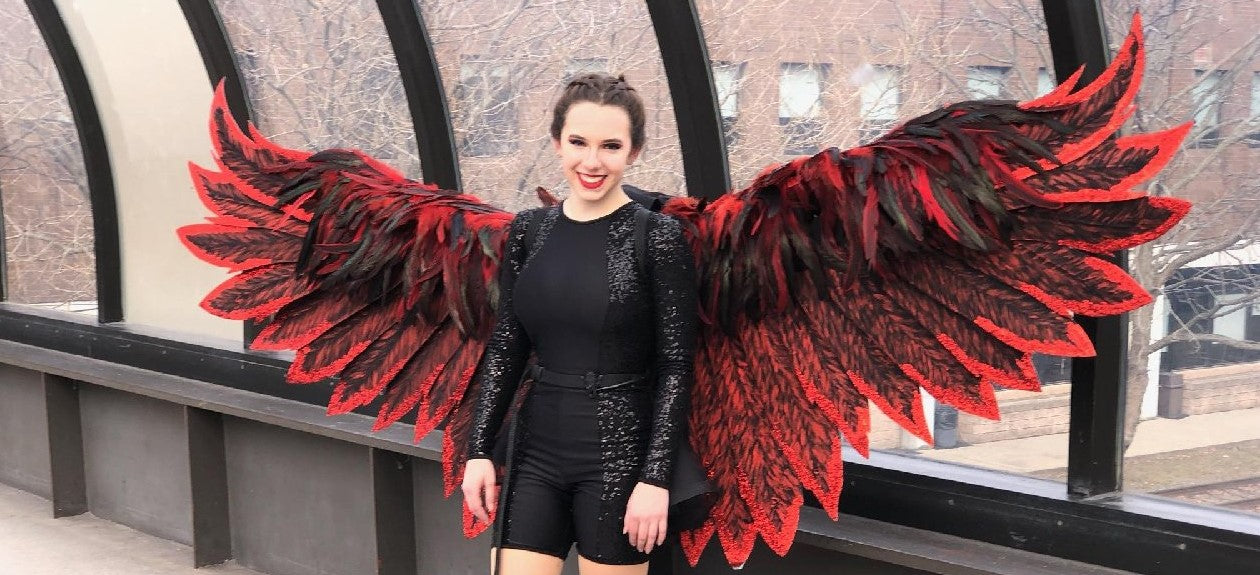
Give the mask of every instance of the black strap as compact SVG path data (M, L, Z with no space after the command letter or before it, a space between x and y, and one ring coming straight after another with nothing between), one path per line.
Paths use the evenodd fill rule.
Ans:
M637 209L635 212L634 248L636 261L640 272L640 277L646 280L647 276L647 229L649 221L649 212L645 209Z
M536 364L528 367L527 372L530 378L536 383L574 389L583 389L592 394L598 391L624 387L645 381L650 377L651 372L637 373L598 373L591 371L581 374L564 373L550 370Z
M532 250L539 226L546 210L536 210L528 224L525 241L526 251L527 256Z

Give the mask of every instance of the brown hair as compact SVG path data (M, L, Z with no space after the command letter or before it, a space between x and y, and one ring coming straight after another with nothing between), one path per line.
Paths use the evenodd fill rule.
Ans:
M645 134L645 109L642 99L634 88L630 86L623 75L615 77L601 73L590 73L576 77L568 83L554 107L550 131L552 139L559 140L569 108L576 103L585 102L620 107L628 114L631 125L631 150L641 150L644 144Z

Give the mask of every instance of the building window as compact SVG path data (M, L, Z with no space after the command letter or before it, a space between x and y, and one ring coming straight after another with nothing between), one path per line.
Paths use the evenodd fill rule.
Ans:
M1051 92L1056 85L1055 79L1046 68L1039 68L1037 75L1036 97L1041 97Z
M1247 144L1252 147L1260 147L1260 72L1254 72L1251 83L1250 104L1249 110L1250 114L1249 119L1250 131L1246 138Z
M784 63L781 65L779 115L779 123L783 127L785 139L784 154L789 155L813 154L818 152L823 126L821 117L822 101L822 87L826 76L827 64Z
M573 58L568 61L565 67L564 76L564 80L566 84L578 76L590 73L610 73L608 70L608 62L607 58Z
M1006 97L1006 81L1011 68L1003 66L972 66L967 68L967 88L969 97L976 99L1000 99Z
M859 142L864 144L884 134L894 126L897 120L901 97L900 92L901 68L894 66L874 66L870 79L859 87L861 124L859 128Z
M1225 70L1195 70L1195 81L1191 88L1196 137L1192 142L1192 146L1198 148L1215 148L1220 142L1221 105L1224 99L1224 82Z
M725 142L728 147L738 141L738 134L735 130L739 109L738 105L739 85L743 72L744 64L738 63L715 62L712 66L718 106L721 117L723 135Z
M459 80L454 91L459 117L456 125L466 126L459 143L461 152L469 156L490 156L507 154L517 150L519 129L516 103L514 99L509 64L467 59L461 63Z

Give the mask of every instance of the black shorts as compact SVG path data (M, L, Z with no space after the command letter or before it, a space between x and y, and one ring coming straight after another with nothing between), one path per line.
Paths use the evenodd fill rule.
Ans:
M528 550L565 558L574 542L580 555L600 564L641 564L650 557L634 548L622 532L628 497L636 484L646 450L647 432L635 422L646 422L646 416L601 418L601 410L613 405L637 411L648 407L645 397L594 398L585 391L535 383L522 407L517 432L518 441L512 460L514 468L509 478L501 536L501 547ZM627 392L639 397L645 392Z

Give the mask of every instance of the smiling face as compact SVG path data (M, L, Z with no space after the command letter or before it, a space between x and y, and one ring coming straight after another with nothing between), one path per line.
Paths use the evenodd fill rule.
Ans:
M570 188L570 197L586 203L597 204L609 195L609 191L619 190L625 169L637 158L639 150L631 148L631 119L624 109L618 106L597 104L593 102L586 101L573 104L568 110L560 137L552 142L561 160L561 167Z

